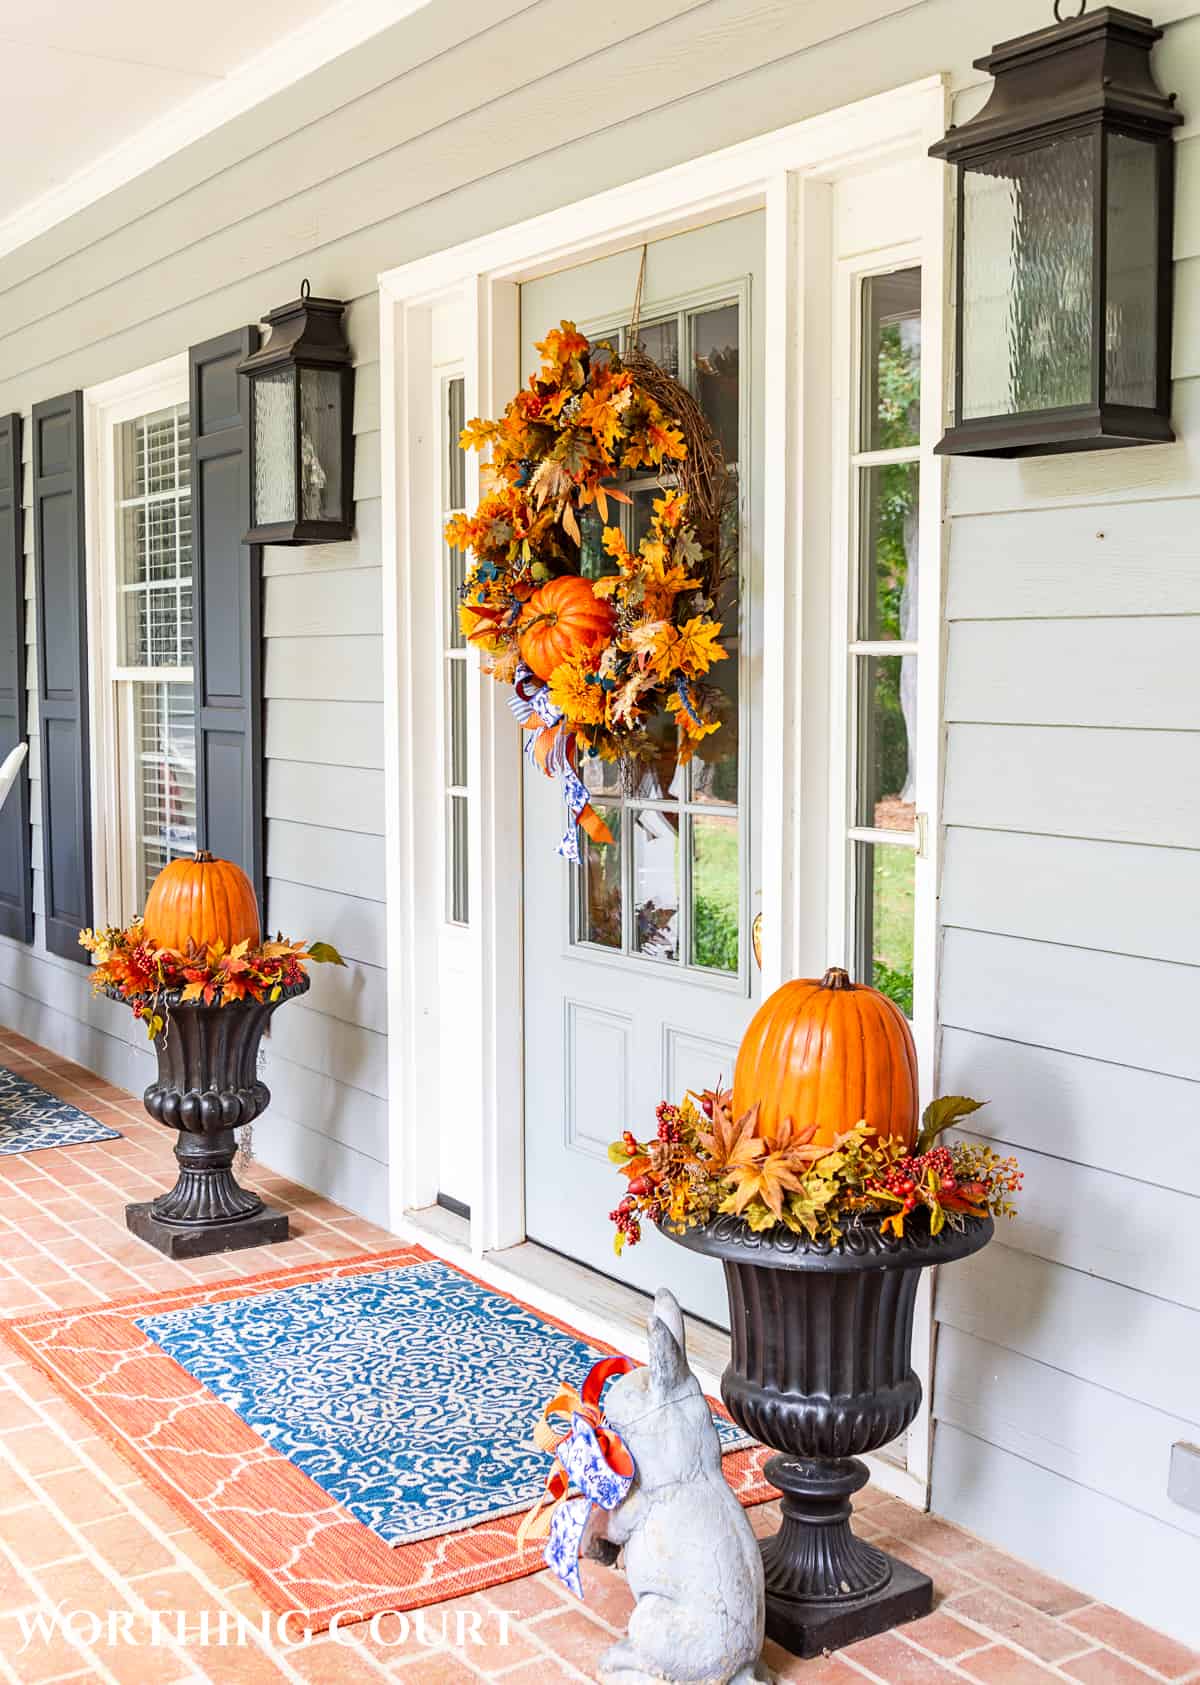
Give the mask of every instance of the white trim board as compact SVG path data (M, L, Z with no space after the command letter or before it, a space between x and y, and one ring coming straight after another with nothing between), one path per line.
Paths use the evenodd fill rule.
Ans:
M432 0L342 0L304 26L280 38L229 74L164 112L51 191L23 206L0 224L0 259L202 138L428 4Z
M763 620L781 633L764 641L763 763L780 771L767 783L760 818L763 836L764 992L824 961L827 951L826 906L812 919L811 818L804 807L814 776L795 734L802 717L810 741L814 716L805 653L828 644L829 632L799 584L827 571L831 538L828 391L829 325L814 299L831 296L832 277L812 291L804 283L834 260L833 189L894 166L908 171L909 194L871 195L871 214L854 227L853 254L864 263L909 242L931 278L929 407L939 410L947 173L926 154L947 123L948 94L942 77L934 77L716 152L388 271L380 277L381 456L388 978L391 1226L436 1199L440 1130L450 1130L464 1170L456 1194L471 1207L470 1250L476 1261L524 1241L521 757L519 739L500 690L469 667L470 925L463 986L445 1001L439 988L430 827L440 824L429 779L433 676L441 659L440 635L428 606L430 397L436 363L462 359L467 415L498 414L519 381L519 283L744 211L765 207L768 255L764 305L767 360ZM441 1118L437 1024L449 1013L472 1071L473 1099ZM909 1471L891 1471L909 1498L926 1501L928 1417L909 1438ZM936 551L944 480L941 459L930 458L921 516ZM915 1366L925 1380L931 1373L932 1327L926 1287L914 1343ZM932 1044L922 1048L926 1098L935 1090ZM478 500L479 466L467 459L467 503Z

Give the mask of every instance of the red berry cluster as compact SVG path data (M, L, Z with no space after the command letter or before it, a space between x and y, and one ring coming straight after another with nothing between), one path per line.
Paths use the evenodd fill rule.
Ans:
M660 1103L656 1109L656 1116L658 1123L658 1138L662 1143L677 1144L682 1140L683 1132L681 1114L679 1107L665 1101Z
M928 1191L930 1170L934 1173L936 1187L941 1193L952 1194L958 1185L954 1172L954 1162L951 1150L941 1145L922 1155L905 1157L891 1166L881 1181L876 1179L868 1187L875 1191L884 1191L902 1200L904 1212L911 1212L918 1202L918 1194Z
M636 1201L630 1196L626 1196L609 1215L610 1220L614 1223L619 1233L625 1236L630 1245L636 1244L641 1239L641 1226L636 1213Z

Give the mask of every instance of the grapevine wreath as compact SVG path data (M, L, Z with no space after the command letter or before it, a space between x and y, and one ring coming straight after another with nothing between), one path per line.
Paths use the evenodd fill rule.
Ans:
M675 726L677 760L688 761L700 741L720 728L720 693L707 675L726 655L715 611L726 567L721 535L730 491L723 452L695 398L635 345L623 358L608 342L591 342L566 320L537 345L544 362L496 421L472 420L460 437L462 448L491 449L481 500L473 515L457 514L446 527L447 541L471 555L458 613L465 638L482 652L489 676L514 688L510 706L524 730L529 760L563 784L569 819L558 853L578 861L577 824L598 844L613 841L579 775L580 756L617 763L632 787L648 762L661 760L662 740L651 728L665 717ZM618 484L623 471L657 471L664 481L647 534L631 551L619 525L609 523L613 505L632 501ZM599 517L606 572L597 578L584 577L582 521Z

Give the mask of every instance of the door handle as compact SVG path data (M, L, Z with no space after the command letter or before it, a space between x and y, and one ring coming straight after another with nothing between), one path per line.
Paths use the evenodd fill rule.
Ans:
M758 969L762 970L762 934L763 916L761 910L755 917L752 924L752 945L755 959Z

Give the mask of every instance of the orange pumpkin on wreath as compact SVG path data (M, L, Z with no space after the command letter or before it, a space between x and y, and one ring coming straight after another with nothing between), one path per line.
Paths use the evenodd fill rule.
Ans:
M596 597L591 582L577 575L563 575L542 586L530 596L520 622L519 648L522 659L538 678L548 681L562 661L577 651L609 643L616 619L609 604Z
M251 880L238 865L201 850L192 857L170 861L157 876L148 896L143 919L146 936L154 946L186 953L190 942L201 949L221 942L227 950L245 940L254 948L262 941L257 899Z
M822 979L800 979L785 984L767 999L752 1018L741 1044L734 1071L733 1114L739 1118L758 1104L760 1132L773 1136L786 1118L798 1132L816 1126L813 1144L826 1145L864 1119L880 1138L898 1137L911 1147L918 1133L918 1082L916 1053L909 1025L901 1009L873 987L854 984L844 970L832 967Z

